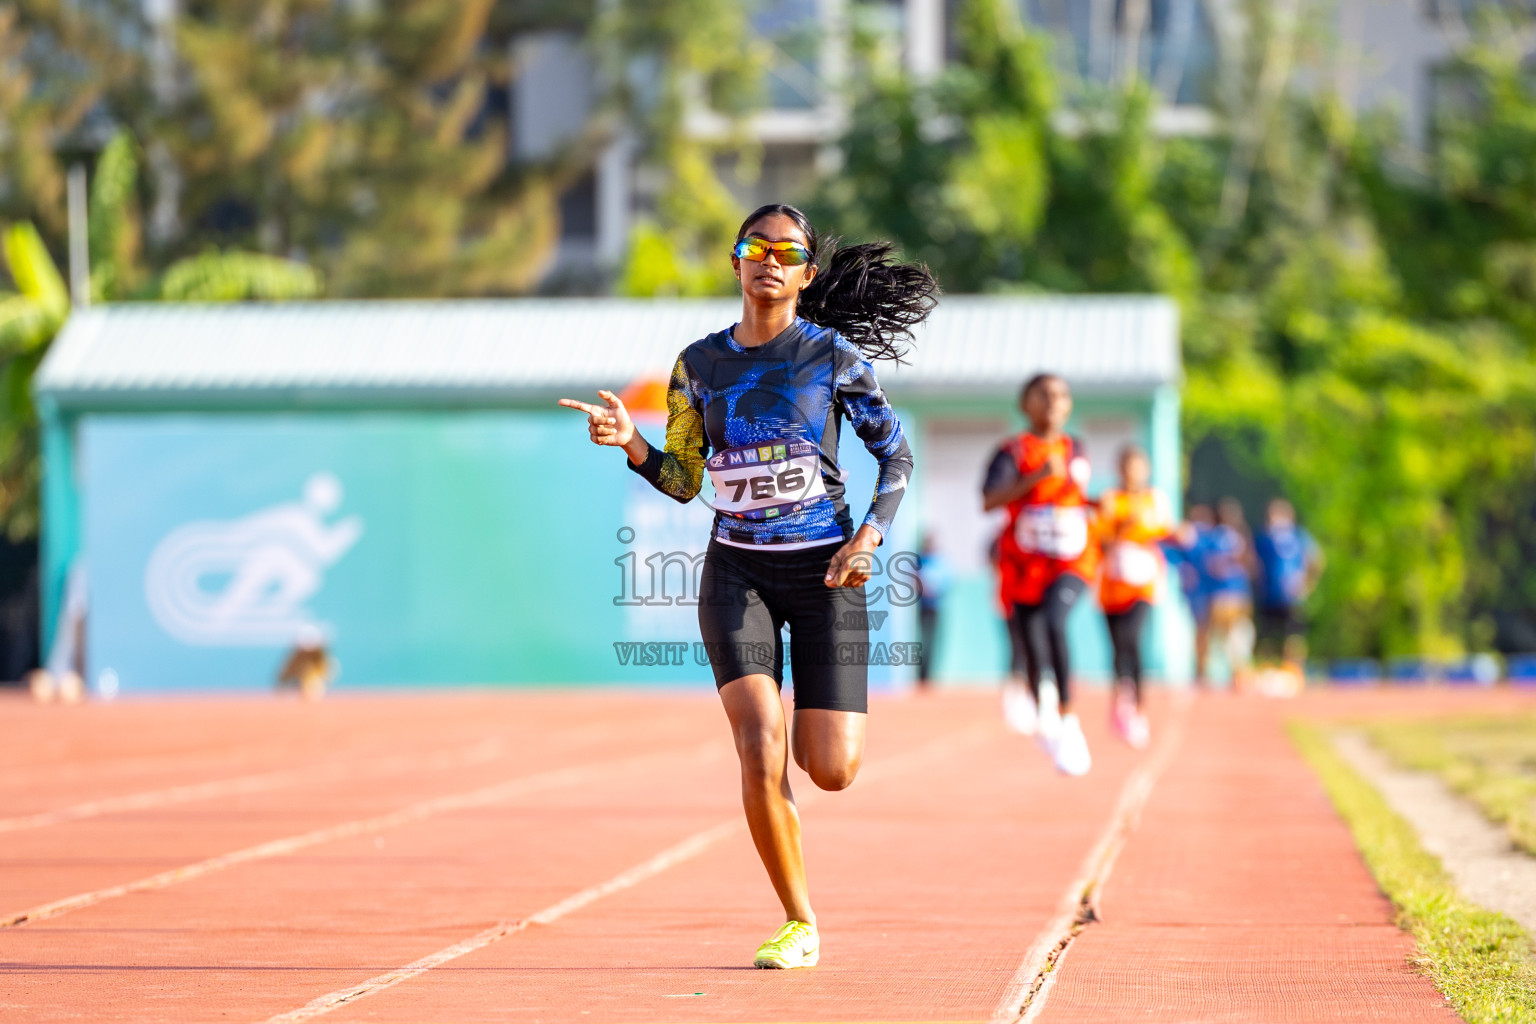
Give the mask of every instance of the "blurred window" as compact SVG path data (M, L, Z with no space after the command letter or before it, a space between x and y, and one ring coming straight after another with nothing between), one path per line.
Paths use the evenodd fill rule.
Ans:
M578 34L552 31L525 34L513 43L512 60L515 79L506 101L514 156L523 160L549 160L581 134L595 105L595 70Z
M597 211L596 178L594 173L588 171L559 196L559 208L561 220L561 239L591 241L597 238Z
M771 48L767 79L768 105L775 109L805 110L819 106L825 96L818 63L822 32L818 0L759 0L752 15L752 27Z
M1096 26L1091 17L1097 5L1069 0L1021 0L1022 14L1030 25L1055 37L1057 60L1071 76L1101 85L1124 77L1126 63L1134 52L1138 73L1158 90L1168 102L1183 105L1207 105L1212 99L1217 59L1216 37L1202 0L1115 0L1104 8L1112 16ZM1131 36L1140 21L1136 39Z

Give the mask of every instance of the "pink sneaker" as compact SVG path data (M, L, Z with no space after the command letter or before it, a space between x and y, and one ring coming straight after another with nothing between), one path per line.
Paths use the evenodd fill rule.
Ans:
M1137 712L1131 690L1125 685L1116 686L1116 691L1112 700L1111 723L1114 730L1120 737L1130 743L1129 731Z

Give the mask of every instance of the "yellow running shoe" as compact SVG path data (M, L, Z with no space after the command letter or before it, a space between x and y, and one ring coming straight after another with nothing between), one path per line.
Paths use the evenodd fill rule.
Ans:
M800 921L788 921L767 941L758 948L754 961L754 967L772 969L789 969L815 966L819 958L819 937L816 927L812 924Z

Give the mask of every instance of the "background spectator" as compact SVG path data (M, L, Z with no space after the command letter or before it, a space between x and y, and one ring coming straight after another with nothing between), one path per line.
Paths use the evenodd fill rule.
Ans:
M1290 666L1301 666L1306 657L1306 624L1303 605L1322 571L1324 562L1321 550L1309 533L1297 524L1293 505L1285 498L1275 498L1268 504L1265 527L1255 539L1254 547L1259 571L1258 589L1258 637L1260 659L1278 658Z

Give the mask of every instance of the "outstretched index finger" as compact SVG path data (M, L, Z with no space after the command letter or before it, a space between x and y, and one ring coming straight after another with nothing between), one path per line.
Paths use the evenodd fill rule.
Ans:
M593 415L607 412L604 408L575 400L562 398L557 402L561 406L576 409L584 412L589 415Z

